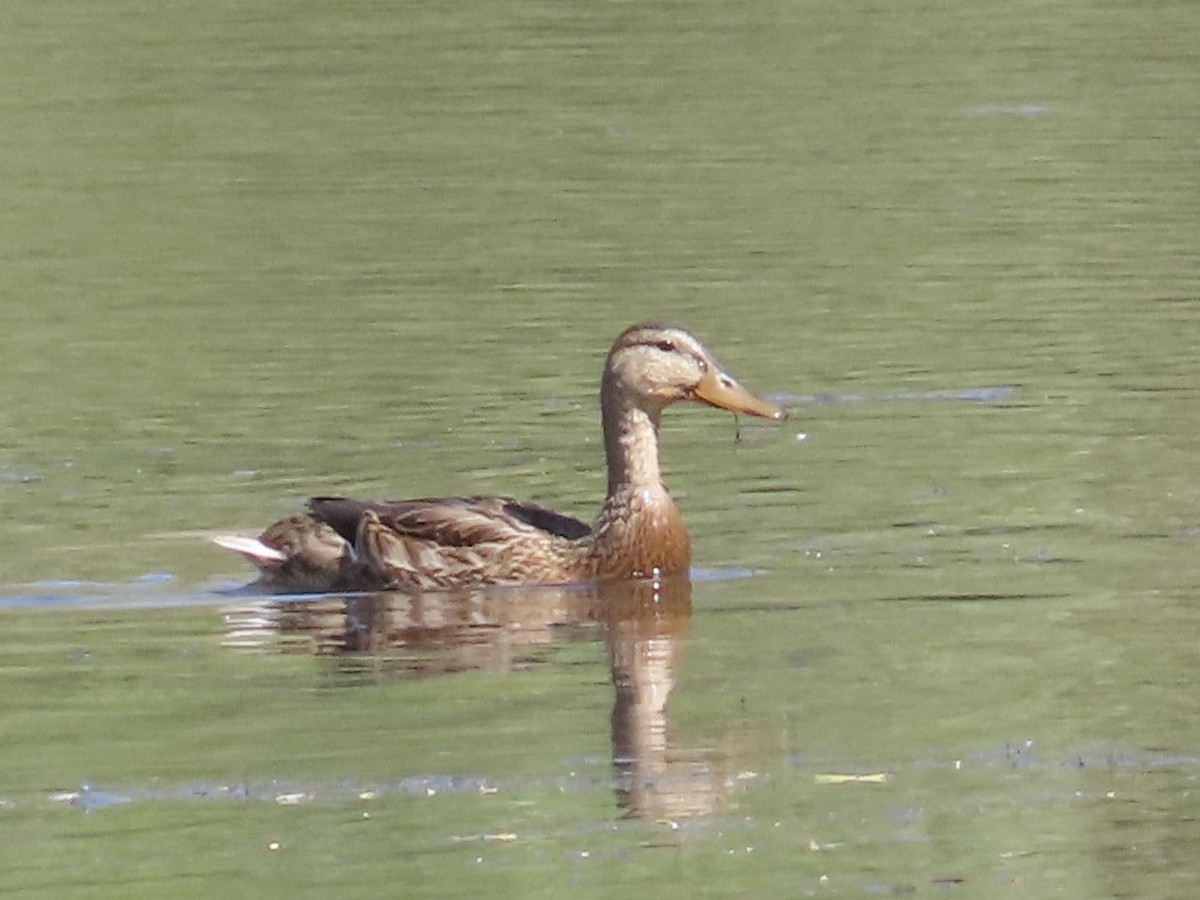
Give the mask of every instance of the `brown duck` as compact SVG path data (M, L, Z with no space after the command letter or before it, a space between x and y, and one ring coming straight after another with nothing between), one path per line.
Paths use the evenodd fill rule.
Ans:
M308 592L391 589L410 590L439 589L490 584L548 584L686 574L691 559L688 533L677 508L662 481L659 462L659 427L662 410L677 401L690 400L729 410L777 420L787 417L783 408L754 396L723 370L698 339L679 328L650 323L630 327L617 338L606 359L601 386L601 406L608 475L607 496L595 523L589 524L538 505L502 497L460 497L395 501L365 501L322 496L309 501L307 513L276 522L257 538L217 537L214 542L247 558L262 570L259 586L273 591Z

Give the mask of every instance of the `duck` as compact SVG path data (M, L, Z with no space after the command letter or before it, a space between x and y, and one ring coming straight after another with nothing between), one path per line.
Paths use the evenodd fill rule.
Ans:
M472 496L391 500L362 500L332 496L311 497L306 512L277 521L256 537L225 535L212 538L216 545L239 554L259 568L258 589L275 593L317 593L388 590L417 592L495 585L569 584L688 575L691 563L690 538L682 516L663 480L660 465L660 424L663 411L674 403L689 401L724 410L779 421L788 417L785 408L751 393L729 374L696 336L676 326L647 322L627 327L615 340L605 359L599 394L607 471L607 493L597 517L590 523L537 504L502 496Z

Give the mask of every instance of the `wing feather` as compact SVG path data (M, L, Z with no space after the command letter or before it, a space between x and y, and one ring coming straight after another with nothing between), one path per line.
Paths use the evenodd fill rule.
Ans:
M564 573L562 555L554 551L590 533L591 525L539 505L502 497L472 496L391 501L363 501L334 497L314 497L308 505L312 514L354 545L358 555L379 577L400 588L434 588L466 583L483 583L562 580Z

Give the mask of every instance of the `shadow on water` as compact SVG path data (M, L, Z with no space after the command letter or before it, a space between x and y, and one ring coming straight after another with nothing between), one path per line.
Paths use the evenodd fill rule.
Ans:
M351 686L393 679L438 677L467 671L506 672L537 667L540 654L554 645L574 641L602 641L605 645L615 693L611 716L611 742L617 804L631 817L674 820L710 814L719 806L723 781L722 767L710 751L673 746L667 712L692 612L692 583L685 577L585 586L514 588L418 594L392 592L307 599L264 599L225 608L227 647L309 653L330 658L338 685Z

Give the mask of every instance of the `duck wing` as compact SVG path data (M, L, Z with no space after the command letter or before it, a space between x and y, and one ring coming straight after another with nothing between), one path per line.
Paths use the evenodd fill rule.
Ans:
M592 529L588 523L543 506L506 497L484 496L429 498L396 501L382 500L359 500L341 497L316 497L309 499L308 508L313 517L327 524L348 541L354 542L363 514L371 510L384 523L398 531L451 546L461 546L502 539L515 532L525 535L531 529L549 536L575 540L589 534Z
M589 524L538 505L503 497L475 496L388 501L365 501L334 497L313 498L308 505L311 514L354 544L357 555L379 578L400 589L430 589L494 583L557 583L574 578L577 570L570 543L591 533Z

